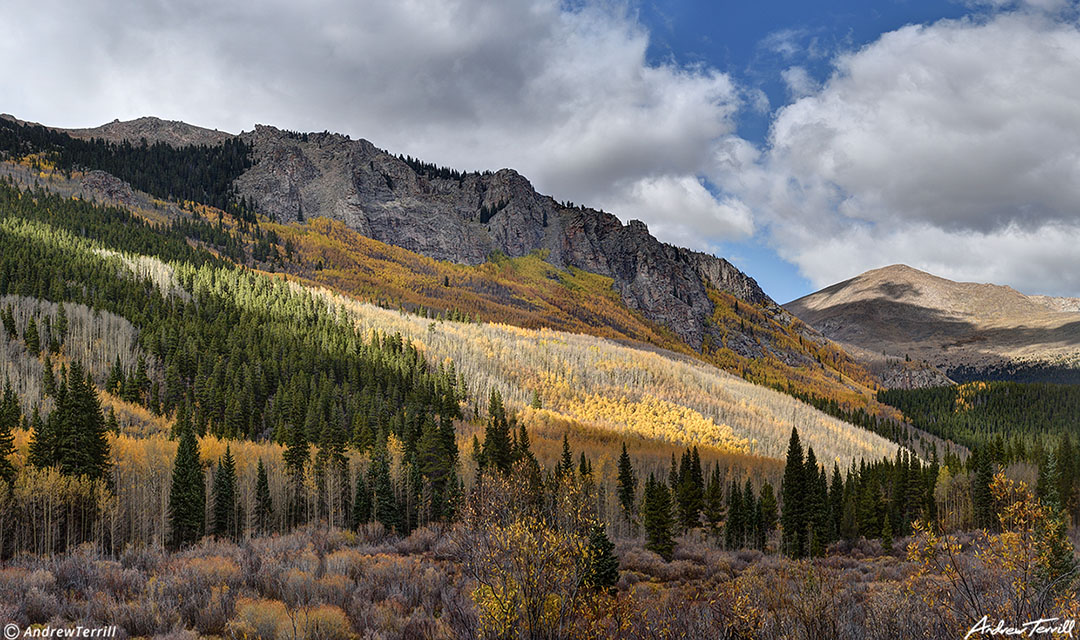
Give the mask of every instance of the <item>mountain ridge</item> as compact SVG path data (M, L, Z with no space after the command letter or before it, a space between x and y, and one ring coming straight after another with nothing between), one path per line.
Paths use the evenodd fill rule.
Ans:
M437 259L476 266L498 252L514 258L539 250L548 252L546 260L558 268L574 267L613 278L617 290L628 305L676 332L692 346L700 349L705 336L705 324L713 309L706 290L707 284L752 303L780 309L755 281L724 259L664 243L652 236L643 222L632 220L624 224L612 214L590 208L567 206L535 191L528 179L512 169L454 174L391 155L368 141L332 133L298 134L259 124L239 137L253 147L254 164L236 180L237 192L277 220L288 222L319 216L340 220L363 235Z

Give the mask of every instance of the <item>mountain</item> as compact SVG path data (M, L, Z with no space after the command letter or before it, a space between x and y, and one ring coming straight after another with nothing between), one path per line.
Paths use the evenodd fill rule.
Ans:
M462 173L394 156L364 140L355 141L338 134L297 134L259 125L240 137L254 148L254 165L235 181L240 194L255 204L255 208L284 223L322 216L340 221L366 236L440 260L477 266L497 252L516 258L542 249L549 263L559 268L574 267L609 277L627 305L675 331L693 347L700 348L704 338L704 324L713 310L705 287L711 286L757 305L776 306L754 281L723 259L658 242L641 221L620 222L614 215L583 207L566 206L536 192L527 179L511 169L489 172Z
M1076 299L1029 296L1004 285L953 282L904 265L894 265L867 272L786 304L785 308L838 343L880 375L889 386L925 386L945 381L940 373L958 381L983 378L1040 381L1072 381L1080 378L1080 317Z
M895 423L878 423L879 418L899 415L875 401L876 380L844 351L774 302L751 278L721 258L659 242L639 220L623 223L610 213L554 200L535 191L527 179L513 170L463 172L388 153L369 142L331 133L296 133L263 126L208 146L168 144L208 130L151 118L99 127L117 136L132 130L156 136L149 146L96 138L75 139L66 131L0 118L0 154L9 158L3 171L30 174L15 178L31 181L48 173L51 191L133 207L155 223L179 224L192 241L232 261L265 271L280 272L382 306L427 314L580 332L693 357L804 400L838 417L890 433Z

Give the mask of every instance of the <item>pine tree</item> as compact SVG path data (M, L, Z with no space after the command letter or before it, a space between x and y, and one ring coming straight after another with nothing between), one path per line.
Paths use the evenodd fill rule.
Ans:
M362 473L357 473L356 484L353 505L353 528L358 530L361 525L366 524L371 522L372 514L371 493L365 481Z
M198 443L193 430L189 425L181 434L174 465L169 503L169 511L171 532L170 541L172 548L177 549L194 544L203 534L205 519L205 491L203 471L200 461Z
M743 495L736 481L732 480L728 491L727 510L727 516L725 524L725 545L728 550L737 550L743 547L744 524L745 516L743 508Z
M805 503L806 493L804 477L805 471L803 460L803 452L797 430L793 427L788 449L785 471L781 488L782 500L781 522L782 532L781 548L786 555L795 558L803 558L807 552Z
M629 523L634 524L633 515L635 511L637 479L624 441L618 464L618 486L617 493L619 502L623 510L624 516Z
M595 523L590 530L588 544L586 551L586 560L583 583L588 587L600 591L613 589L619 578L619 561L614 552L615 547L606 534L603 526Z
M373 452L369 470L369 484L373 496L372 505L374 519L384 525L388 531L399 525L399 506L393 489L393 485L390 473L390 462L385 439L381 436Z
M31 355L38 356L41 350L40 343L40 339L37 326L35 319L31 317L23 337L27 349Z
M303 523L305 511L303 484L304 470L309 458L309 445L303 427L298 422L295 426L286 427L286 449L283 453L286 474L289 476L291 485L288 509L289 520L288 525L290 527Z
M513 454L510 429L501 397L497 391L492 391L489 402L488 418L483 446L483 458L484 466L505 473L509 472L513 461Z
M773 487L767 480L762 486L760 494L759 502L761 514L760 520L761 526L761 535L759 539L760 549L764 551L767 545L769 537L776 528L778 520L778 507Z
M561 459L556 469L556 473L560 478L568 475L572 475L573 471L573 458L568 439L568 434L564 433Z
M236 495L236 475L235 462L228 444L225 454L219 462L212 489L213 513L212 534L220 538L225 538L235 540L239 538Z
M67 373L66 392L57 398L56 407L47 420L54 420L56 424L54 431L58 436L56 444L56 460L61 472L70 476L85 476L93 480L103 478L110 466L107 429L99 400L91 378L83 369L79 362L75 361Z
M819 469L812 446L807 451L804 474L806 497L804 504L808 530L807 537L808 550L811 555L817 557L822 556L829 541L828 532L828 502L823 470Z
M994 471L991 456L985 447L973 450L970 462L974 469L972 492L973 513L976 527L991 530L995 529L997 525L992 493L990 489Z
M254 515L254 523L256 531L261 534L266 534L270 532L272 526L273 506L272 497L270 491L266 469L262 459L260 457L257 469L256 494L256 501Z
M721 522L725 516L724 495L724 488L719 471L719 466L714 464L712 472L704 496L704 507L703 511L706 523L713 535L718 535Z
M46 396L55 397L57 384L50 356L46 355L43 365L43 389Z
M651 473L645 487L642 518L646 536L646 548L658 554L666 561L670 561L672 557L674 546L671 496L667 487L664 483L657 481Z
M0 398L0 480L9 483L15 478L15 468L9 457L15 451L13 431L22 420L20 407L9 379L5 377L5 381L2 398Z

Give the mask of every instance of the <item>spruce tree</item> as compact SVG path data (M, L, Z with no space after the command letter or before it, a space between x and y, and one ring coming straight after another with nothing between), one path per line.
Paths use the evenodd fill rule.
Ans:
M806 498L804 504L806 519L808 552L813 556L817 557L822 556L829 541L828 502L823 471L819 469L812 446L807 451L805 463L804 475Z
M373 498L372 502L373 514L375 520L383 524L390 531L400 524L399 519L399 507L394 491L390 471L390 461L385 438L380 436L379 440L373 452L369 472L369 483Z
M181 434L174 465L169 503L170 531L170 545L174 550L196 543L203 534L205 519L205 491L203 471L200 461L198 443L192 428L188 425Z
M298 423L292 427L287 426L285 430L286 440L286 448L283 454L285 469L290 481L290 494L287 515L288 513L288 527L296 526L304 521L305 505L303 487L304 470L309 458L309 445L302 425Z
M212 489L213 511L212 534L220 538L225 538L235 540L239 539L236 496L236 475L235 462L228 444L224 457L219 460L217 472L215 475Z
M657 481L651 473L645 487L642 518L646 536L646 548L658 554L667 562L672 558L674 546L671 496L667 487L664 483Z
M254 523L256 531L261 534L266 534L270 532L272 526L273 504L268 481L268 477L265 466L262 459L260 457L257 468L256 501L254 515Z
M732 480L728 491L727 514L725 525L725 545L728 550L739 550L743 545L744 522L745 518L743 506L743 495L736 481Z
M356 484L353 505L353 529L359 529L360 526L371 522L372 514L372 496L364 479L363 473L357 473Z
M761 550L765 550L770 536L776 528L778 520L778 507L776 497L772 486L767 480L762 486L759 501L761 516L760 520L761 526L761 535L759 542Z
M719 527L725 514L724 499L724 488L719 471L719 466L714 464L712 472L704 496L704 507L703 511L706 523L714 536L719 534Z
M597 591L612 590L618 581L619 560L614 553L615 546L607 536L603 526L595 523L590 529L588 544L586 551L586 564L584 574L584 584L588 587Z
M618 484L617 493L619 502L623 510L624 516L629 523L633 524L634 520L633 515L635 511L637 479L624 441L618 464Z
M0 480L9 483L15 478L15 468L9 457L15 451L13 430L17 427L21 420L21 410L9 379L5 378L3 395L0 399Z
M492 391L489 402L488 419L485 429L485 437L483 445L483 461L485 466L504 473L509 472L513 461L513 454L510 429L505 410L501 397L497 391Z
M34 356L38 356L41 350L40 341L36 320L31 316L23 336L26 347L30 354Z
M568 439L568 434L564 433L562 450L562 454L556 470L557 476L562 477L573 474L573 458Z
M787 460L781 489L782 501L781 521L782 535L781 548L786 555L795 558L803 558L807 552L805 501L806 503L805 474L802 448L796 428L793 428L787 453Z

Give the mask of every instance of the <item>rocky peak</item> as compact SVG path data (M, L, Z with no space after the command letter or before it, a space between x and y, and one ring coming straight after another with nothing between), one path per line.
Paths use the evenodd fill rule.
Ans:
M544 249L551 263L562 268L572 266L611 277L624 302L654 321L666 325L696 348L702 344L704 325L713 309L705 288L706 283L756 304L772 303L753 280L722 259L670 246L653 238L644 223L634 219L624 225L612 214L581 207L566 207L535 191L528 179L510 168L492 172L458 173L400 159L365 140L353 140L337 134L297 134L258 124L254 131L240 135L254 147L254 165L235 182L238 190L260 210L284 222L321 216L337 219L369 237L438 259L477 265L497 251L515 258Z

